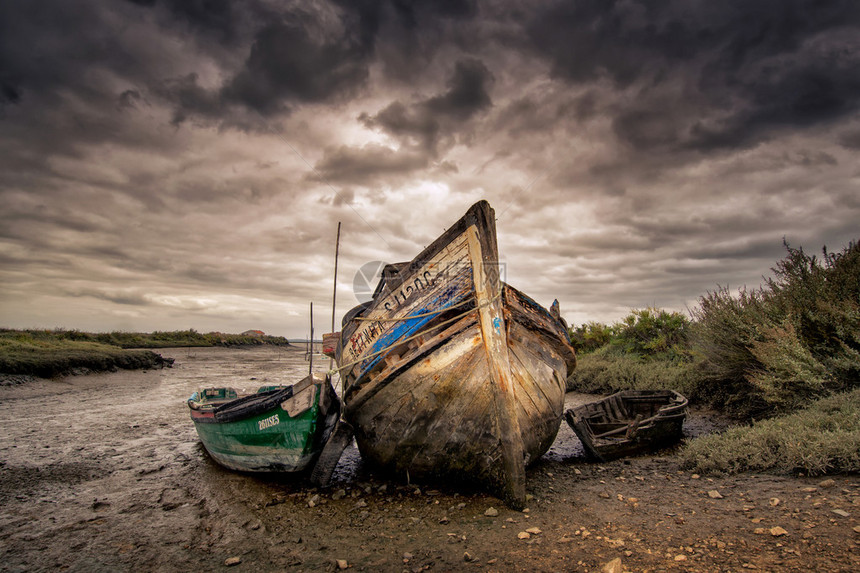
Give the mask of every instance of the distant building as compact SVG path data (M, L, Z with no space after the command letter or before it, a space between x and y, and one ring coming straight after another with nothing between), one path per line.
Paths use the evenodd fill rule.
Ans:
M241 335L246 336L262 337L266 335L265 334L264 332L260 330L249 330L242 332Z

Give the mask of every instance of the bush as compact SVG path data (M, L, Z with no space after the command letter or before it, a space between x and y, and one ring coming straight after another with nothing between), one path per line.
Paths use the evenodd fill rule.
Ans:
M608 344L612 339L614 332L613 328L602 323L591 321L582 325L573 327L569 329L569 334L571 342L578 356L592 352Z
M688 359L688 333L691 322L682 314L649 307L644 309L634 310L619 324L614 327L615 335L611 343L620 347L625 353L653 359L675 361Z
M693 344L703 357L701 374L702 384L709 388L711 405L740 417L765 417L796 409L819 397L860 386L860 250L853 242L842 253L833 254L825 251L821 261L787 245L788 255L773 268L774 278L768 280L763 288L755 290L743 289L733 297L725 287L700 298L700 305L694 312Z

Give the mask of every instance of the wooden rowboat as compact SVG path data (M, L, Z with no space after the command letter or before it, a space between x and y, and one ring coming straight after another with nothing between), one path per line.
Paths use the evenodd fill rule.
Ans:
M565 411L565 418L582 443L587 454L597 460L604 461L655 450L673 444L681 439L688 401L683 395L671 390L629 390L616 393L604 399Z
M575 355L557 308L552 313L519 291L501 282L493 211L484 200L474 205L466 214L411 262L386 266L371 302L353 309L345 316L335 354L344 384L345 421L353 427L360 452L365 459L411 481L452 479L470 481L495 493L513 507L521 506L525 499L525 467L547 452L561 424L566 377L575 364Z
M309 377L291 386L264 386L255 394L239 397L235 390L228 388L209 388L193 393L187 403L197 432L205 448L216 462L230 469L251 472L298 472L312 467L329 437L340 415L340 402L328 378Z

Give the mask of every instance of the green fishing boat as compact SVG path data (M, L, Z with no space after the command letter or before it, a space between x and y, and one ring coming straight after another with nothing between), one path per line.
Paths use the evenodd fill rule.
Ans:
M309 376L292 386L272 386L260 388L256 393L240 397L233 388L207 388L192 394L187 403L198 434L205 448L215 461L229 469L252 472L298 472L312 468L340 416L340 402L328 377Z

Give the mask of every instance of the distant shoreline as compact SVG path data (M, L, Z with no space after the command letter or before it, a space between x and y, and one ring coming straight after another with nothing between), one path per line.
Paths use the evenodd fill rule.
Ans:
M23 383L35 377L47 378L122 370L156 369L173 366L173 359L163 357L152 350L188 347L230 347L234 348L266 346L293 347L286 338L255 334L251 335L215 333L201 334L193 330L170 332L138 333L89 333L61 330L22 330L0 329L0 387Z

